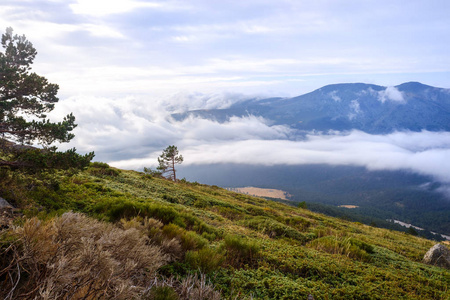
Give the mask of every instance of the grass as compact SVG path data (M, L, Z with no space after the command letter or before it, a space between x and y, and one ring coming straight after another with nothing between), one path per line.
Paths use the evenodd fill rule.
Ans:
M450 299L450 271L422 264L421 259L434 242L411 235L328 217L311 211L221 189L217 187L182 181L176 183L138 172L113 169L106 164L96 163L85 171L72 176L56 173L35 177L3 170L0 174L0 196L18 205L26 216L18 221L16 229L3 230L0 238L3 269L14 262L10 246L19 244L20 237L11 233L24 230L29 222L41 222L43 230L35 240L43 245L52 245L54 227L60 220L62 213L72 211L106 226L101 231L113 230L117 234L133 230L159 250L163 258L151 280L128 284L142 287L139 296L185 299L189 294L183 284L193 283L198 297L208 294L211 299L246 299L305 299L309 293L318 299ZM18 277L12 270L0 274L0 290L5 292L9 276ZM46 278L42 273L34 275L21 276L20 289L26 290L25 278ZM46 260L47 254L37 251L37 259ZM93 253L100 251L94 244L89 246ZM23 255L21 248L17 245L17 255ZM125 247L117 239L113 239L121 247ZM78 274L74 269L68 273Z

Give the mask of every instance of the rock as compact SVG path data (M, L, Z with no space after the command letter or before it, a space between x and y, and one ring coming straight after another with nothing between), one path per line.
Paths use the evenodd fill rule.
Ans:
M16 209L9 203L4 199L0 197L0 231L4 229L5 229L9 228L12 223L12 222L16 216L17 209Z
M6 201L6 200L0 197L0 208L13 208L13 206Z
M423 261L424 263L436 266L443 268L450 269L450 250L443 245L441 244L435 244L424 256Z

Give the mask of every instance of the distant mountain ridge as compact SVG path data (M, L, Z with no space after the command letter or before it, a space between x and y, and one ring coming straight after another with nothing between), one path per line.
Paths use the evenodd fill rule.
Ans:
M442 192L446 190L446 183L438 182L435 178L407 169L372 171L359 164L328 165L324 164L273 165L267 166L234 163L222 163L186 166L181 172L190 180L225 187L239 187L252 186L262 188L278 189L288 192L291 196L289 200L299 202L305 201L321 211L334 215L348 209L337 207L341 205L353 205L359 206L346 214L359 221L357 214L376 219L375 223L382 224L377 220L397 219L437 232L450 235L450 203L447 195ZM257 116L266 119L270 125L284 125L291 129L286 138L294 141L307 140L306 136L310 133L328 133L328 131L346 131L359 130L373 135L404 131L419 132L423 130L432 131L450 131L450 90L426 85L416 82L410 82L391 87L360 83L349 83L328 85L306 94L291 98L248 99L237 102L225 109L196 110L172 115L177 122L190 117L202 118L226 123L233 117ZM315 204L326 204L334 207L334 209L320 207ZM381 153L377 159L382 160L385 153ZM361 155L365 155L364 148L360 148Z
M357 129L368 133L379 134L405 130L416 131L426 130L431 131L450 131L450 90L426 85L416 82L407 82L394 87L385 87L377 85L360 83L349 83L328 85L306 94L291 98L281 98L253 99L240 101L225 109L196 110L172 115L176 121L180 121L192 116L225 122L234 116L242 117L250 115L259 116L272 121L274 125L286 125L294 129L307 131L314 130L324 131L333 130L348 130Z

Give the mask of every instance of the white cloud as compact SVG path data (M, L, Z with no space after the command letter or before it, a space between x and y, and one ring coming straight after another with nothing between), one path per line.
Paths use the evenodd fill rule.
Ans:
M391 86L389 87L388 87L384 90L378 92L378 100L382 102L383 103L387 101L390 101L404 104L406 101L402 92L397 89L397 88Z
M109 161L124 157L144 156L155 149L160 149L162 146L175 143L179 144L202 143L206 141L240 140L249 138L268 139L286 138L291 134L291 130L284 126L272 126L264 119L251 116L240 118L233 118L229 121L221 124L217 122L194 118L189 118L181 122L176 122L170 117L170 113L199 108L223 108L240 99L241 95L188 95L178 94L171 97L150 99L133 97L113 99L98 97L72 97L59 103L50 116L55 120L60 120L68 112L73 112L79 125L74 131L76 138L69 144L60 146L65 148L75 147L82 152L97 151L97 159Z
M142 1L130 0L77 0L76 3L69 5L75 14L80 14L96 16L101 16L113 14L125 13L141 8L157 8L162 6L162 4L157 2Z
M333 91L328 94L335 102L340 102L341 100L341 98L337 95L337 91Z
M87 31L93 36L99 37L118 38L122 39L126 37L123 34L117 30L112 28L112 27L102 24L86 24L81 27Z
M348 115L349 120L353 120L357 115L362 113L361 108L360 110L360 105L358 101L359 100L352 100L349 105L353 112Z

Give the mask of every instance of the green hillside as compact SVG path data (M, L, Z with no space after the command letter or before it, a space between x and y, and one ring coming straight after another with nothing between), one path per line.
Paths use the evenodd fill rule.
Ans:
M15 215L14 226L3 226L0 237L0 297L11 299L52 299L56 298L97 299L306 299L310 293L316 299L450 299L450 271L421 263L422 257L435 242L403 233L346 221L280 203L233 192L216 187L183 181L175 182L133 171L118 170L101 163L92 163L88 169L77 174L57 173L30 175L5 169L0 170L0 196L21 209Z

